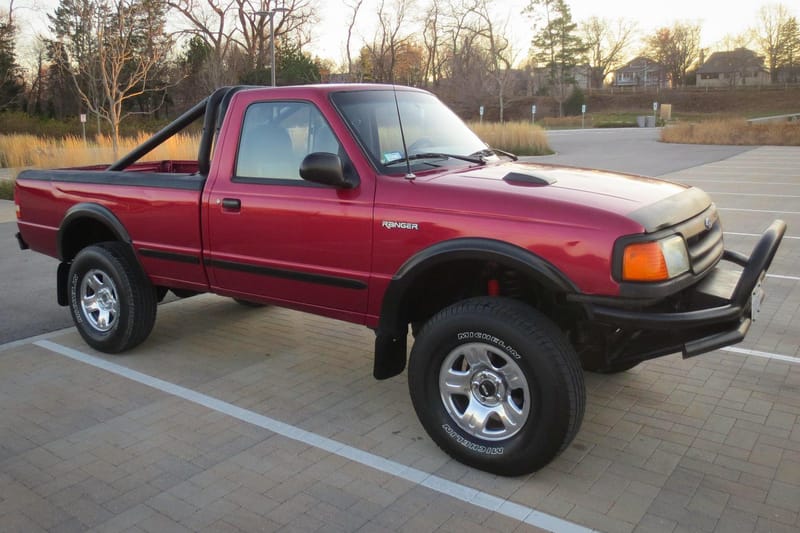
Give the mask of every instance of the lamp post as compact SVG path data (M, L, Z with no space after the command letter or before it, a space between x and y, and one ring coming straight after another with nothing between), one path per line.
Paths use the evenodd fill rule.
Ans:
M276 64L275 53L274 30L274 17L276 13L284 13L290 11L288 8L282 7L276 7L267 11L259 11L254 13L260 17L269 16L270 29L271 57L271 86L276 86Z

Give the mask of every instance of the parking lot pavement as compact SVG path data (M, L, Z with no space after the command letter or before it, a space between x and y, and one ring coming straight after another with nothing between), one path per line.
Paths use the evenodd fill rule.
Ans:
M73 329L0 346L0 528L4 531L493 531L717 531L797 531L800 526L800 355L798 351L798 227L788 206L781 215L790 223L788 237L773 265L764 311L744 344L684 361L676 354L642 364L628 372L609 376L587 375L588 402L584 424L573 444L552 464L528 477L502 478L473 470L447 458L429 439L413 414L404 375L380 383L371 379L373 334L364 328L279 308L247 309L223 298L205 295L162 306L153 334L143 345L119 357L92 352ZM800 149L760 148L722 161L667 176L723 194L713 194L724 218L727 243L748 250L783 198L800 192ZM760 194L741 204L735 195L751 182ZM760 160L782 170L759 174Z

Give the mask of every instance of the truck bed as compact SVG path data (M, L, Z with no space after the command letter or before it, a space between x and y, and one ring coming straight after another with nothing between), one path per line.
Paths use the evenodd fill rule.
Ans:
M208 286L202 263L200 204L205 177L197 173L197 163L192 161L159 161L138 163L123 171L109 171L105 165L53 170L26 170L17 177L16 203L25 207L20 210L18 223L27 243L32 249L60 259L62 254L57 245L58 232L74 209L92 209L116 218L132 237L130 242L154 283L203 290ZM163 260L175 256L185 257L183 262Z

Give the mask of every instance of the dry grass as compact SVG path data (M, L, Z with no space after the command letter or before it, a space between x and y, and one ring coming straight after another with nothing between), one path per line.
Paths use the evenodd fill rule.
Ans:
M681 123L662 129L661 140L665 142L692 144L736 145L769 145L800 146L800 123L794 122L763 124L749 124L745 119L726 119L709 121L698 123Z
M553 153L549 146L545 130L537 125L522 121L501 123L495 122L471 122L467 125L486 143L493 147L520 155L544 155Z
M70 136L63 139L47 138L30 135L0 135L0 167L17 169L24 168L59 168L109 163L114 160L111 138L103 136L85 143L80 137ZM200 136L196 134L178 134L160 145L142 160L196 159ZM149 138L150 133L141 133L134 137L123 138L120 142L120 154L126 153Z

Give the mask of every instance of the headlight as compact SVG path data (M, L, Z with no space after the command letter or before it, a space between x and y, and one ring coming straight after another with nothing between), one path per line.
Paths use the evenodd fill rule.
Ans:
M631 244L625 247L623 258L622 277L624 281L664 281L675 277L689 270L689 257L683 237L675 235L670 237L656 241Z

